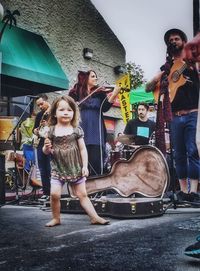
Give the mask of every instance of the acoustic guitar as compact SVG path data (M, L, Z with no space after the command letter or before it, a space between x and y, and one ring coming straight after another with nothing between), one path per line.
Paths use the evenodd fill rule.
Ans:
M178 88L186 83L186 79L184 78L183 73L187 66L187 65L183 60L179 59L180 60L174 60L174 63L170 71L170 73L168 77L169 85L169 92L170 102L172 102L173 101L176 94ZM158 102L160 90L160 81L153 92L154 98L156 103Z

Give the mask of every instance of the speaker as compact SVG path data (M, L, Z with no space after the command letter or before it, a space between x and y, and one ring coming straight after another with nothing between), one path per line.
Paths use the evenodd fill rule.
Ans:
M1 154L0 155L0 204L5 204L5 156Z

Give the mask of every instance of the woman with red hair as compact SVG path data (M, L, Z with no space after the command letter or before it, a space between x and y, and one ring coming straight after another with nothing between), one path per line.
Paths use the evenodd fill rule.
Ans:
M74 86L69 92L69 97L70 95L74 100L78 102L81 114L81 126L84 132L84 138L88 153L89 166L89 170L90 176L99 175L103 174L104 154L105 150L106 136L106 130L103 117L103 112L107 112L111 107L114 101L120 90L120 88L116 86L111 94L108 98L105 92L109 89L104 87L100 88L97 85L97 76L96 71L90 70L87 72L79 71L78 76L78 82Z

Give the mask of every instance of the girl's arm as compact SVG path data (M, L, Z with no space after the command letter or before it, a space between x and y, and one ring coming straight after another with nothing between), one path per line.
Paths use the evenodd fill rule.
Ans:
M87 151L83 137L82 137L78 139L78 144L80 152L82 163L83 167L82 165L82 176L88 177L87 176L89 175L88 166L88 155Z

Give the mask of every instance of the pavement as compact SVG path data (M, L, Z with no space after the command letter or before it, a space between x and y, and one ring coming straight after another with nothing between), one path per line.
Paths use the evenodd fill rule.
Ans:
M62 225L50 228L44 226L51 218L51 212L47 205L38 202L38 205L25 204L32 201L23 199L22 201L10 201L0 207L0 271L35 271L46 270L50 271L65 270L88 271L92 270L139 271L189 271L200 271L200 260L191 258L184 255L184 249L189 245L193 243L200 230L200 208L185 208L179 207L175 209L171 207L162 215L157 217L136 219L118 219L108 218L112 224L105 226L91 225L88 218L85 214L74 214L62 213L61 216Z

